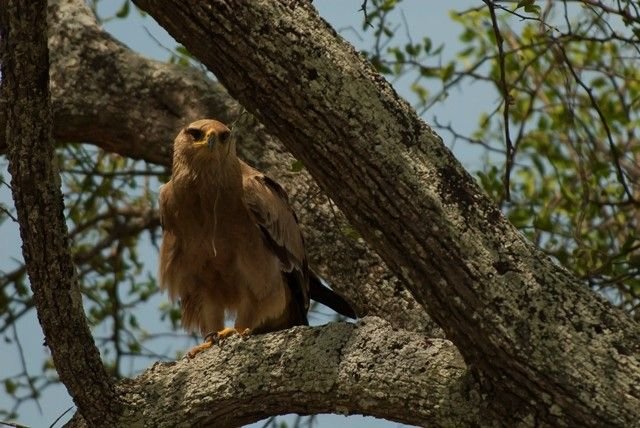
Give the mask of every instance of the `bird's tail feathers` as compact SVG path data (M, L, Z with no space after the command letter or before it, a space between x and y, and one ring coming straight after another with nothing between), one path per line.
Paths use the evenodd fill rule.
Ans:
M354 319L358 317L351 306L344 298L324 284L322 279L314 272L310 269L309 276L309 297L314 300L330 308L341 315Z

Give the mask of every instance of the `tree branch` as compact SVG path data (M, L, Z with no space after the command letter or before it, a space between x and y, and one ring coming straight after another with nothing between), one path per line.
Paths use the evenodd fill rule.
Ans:
M495 12L495 6L493 2L488 0L483 0L489 10L494 34L498 51L498 61L500 73L500 90L502 94L504 103L503 110L503 117L505 141L505 150L506 154L505 165L505 171L503 180L504 184L505 198L507 202L511 202L510 189L510 178L514 162L515 154L515 148L512 142L510 132L510 124L509 109L512 102L509 86L506 79L505 60L505 54L503 46L503 38L500 31L499 26Z
M103 366L97 349L94 344L84 315L80 293L69 249L68 237L64 217L59 175L52 163L54 146L51 134L51 114L49 94L46 0L11 0L0 9L0 42L3 110L6 121L4 137L8 152L12 194L15 202L23 245L23 253L39 318L58 373L85 418L94 425L109 423L111 415L117 414L120 404L111 381Z
M624 192L627 196L630 203L636 203L633 193L629 186L621 165L621 156L620 151L613 139L610 127L608 121L591 89L581 78L576 71L564 48L558 44L553 47L559 52L565 64L569 70L575 81L587 94L591 104L600 119L608 141L618 180Z
M368 317L355 324L333 323L316 328L300 327L271 334L252 336L245 339L235 337L191 360L156 364L135 379L123 381L117 389L136 413L124 417L118 422L119 426L205 426L228 427L245 425L273 415L289 413L310 414L325 413L366 414L419 426L490 426L492 421L481 418L482 406L478 389L455 347L447 340L426 338L420 334L394 329L382 319Z
M134 0L217 75L230 92L290 148L359 230L453 340L482 381L486 392L495 402L494 410L505 422L580 426L633 425L640 417L640 325L589 291L583 284L536 249L502 215L426 124L400 99L392 88L304 2L291 10L284 0L169 1Z

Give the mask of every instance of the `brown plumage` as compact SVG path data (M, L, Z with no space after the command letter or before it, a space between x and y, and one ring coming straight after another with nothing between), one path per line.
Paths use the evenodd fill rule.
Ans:
M228 127L216 120L199 120L184 128L175 139L172 178L160 189L160 211L163 228L163 240L160 251L159 279L161 288L168 290L171 299L181 299L182 321L186 329L199 331L204 335L223 330L225 314L235 314L235 331L240 332L250 331L257 333L273 331L297 325L307 325L310 276L314 294L331 307L343 309L347 316L353 316L353 312L343 299L322 285L308 269L302 234L285 192L277 183L237 158L234 140ZM228 329L218 335L223 337L230 333Z

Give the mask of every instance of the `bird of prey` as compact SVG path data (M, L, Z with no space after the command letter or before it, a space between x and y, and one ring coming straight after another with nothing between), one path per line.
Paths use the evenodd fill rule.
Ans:
M198 331L205 336L205 342L188 353L190 358L231 334L265 333L308 323L307 318L310 297L353 319L355 314L347 302L323 284L308 267L303 237L296 217L288 201L287 194L277 182L251 167L237 157L235 143L229 128L217 120L203 119L192 123L180 131L174 142L172 179L161 187L159 200L163 237L160 252L159 280L161 289L167 289L171 300L180 299L183 326L190 331ZM235 328L224 328L225 315L235 315Z

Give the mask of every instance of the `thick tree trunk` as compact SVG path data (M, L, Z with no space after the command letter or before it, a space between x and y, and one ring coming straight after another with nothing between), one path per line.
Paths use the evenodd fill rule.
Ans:
M480 395L455 348L447 341L425 341L424 337L395 329L373 319L365 329L359 327L356 341L347 347L353 327L331 325L322 330L301 331L293 341L274 335L260 337L258 344L281 351L290 345L297 358L312 358L311 368L326 362L322 356L339 351L341 357L330 361L331 371L292 371L289 378L266 377L258 386L264 397L248 396L239 388L229 388L229 371L220 371L220 361L241 361L245 366L235 365L240 375L256 361L253 349L227 343L222 358L216 353L203 354L199 364L212 365L223 381L209 382L207 377L198 376L201 381L182 385L184 396L170 395L159 409L157 398L149 399L172 376L173 364L156 366L137 380L125 382L118 387L118 394L130 409L122 415L118 413L118 402L111 393L101 395L101 389L91 383L100 380L101 367L87 369L84 358L69 357L67 362L74 365L71 379L60 373L70 392L81 382L81 399L76 399L79 409L71 425L88 426L82 414L93 421L89 425L131 426L134 422L172 426L195 423L192 413L200 415L198 420L232 426L282 412L332 412L374 414L380 417L435 426L476 425L483 421ZM123 155L168 165L168 148L177 128L196 118L210 116L233 119L235 106L226 93L200 73L146 59L132 53L99 29L85 5L79 1L50 2L52 30L49 41L52 52L52 82L55 137L62 141L88 141ZM255 163L273 172L293 190L305 223L315 257L326 268L360 287L344 289L365 313L377 313L399 326L419 331L429 330L430 321L415 301L361 244L347 238L333 217L338 209L331 208L305 172L291 173L290 166L293 158L259 128L242 137L245 154ZM61 324L54 330L45 330L49 343L57 343L61 337L75 336L87 325ZM110 79L96 72L91 65L97 63L118 71L121 82L134 82L115 91ZM322 385L335 384L337 372L351 373L353 383L343 376L340 380L340 396L318 393ZM283 361L274 357L260 362L260 373L274 373L281 370ZM309 390L293 404L284 393L270 394L271 390L282 388L283 382L289 391ZM0 131L0 152L13 145L12 133L3 127ZM191 400L193 393L220 397L222 390L237 400ZM79 334L75 338L90 354L94 349L89 337ZM147 103L143 94L153 93L173 103ZM54 357L71 354L70 348L54 346ZM193 372L193 365L180 363L182 375ZM97 409L82 396L97 397L101 408ZM47 313L52 313L49 301L37 303ZM6 123L8 110L0 109L0 123ZM56 239L65 240L65 231L55 229ZM264 402L269 404L249 411L246 407ZM186 104L175 100L179 94L191 102ZM406 400L409 396L415 398L408 412ZM49 196L55 194L48 188L38 190ZM58 179L41 181L54 186ZM146 419L142 416L152 411L155 417ZM324 341L317 347L316 338L322 336ZM50 264L54 275L58 264ZM123 115L125 109L130 115L126 121ZM164 118L156 124L151 118ZM315 383L310 390L310 375Z
M333 197L362 235L377 251L457 345L496 403L494 411L508 421L574 426L633 426L640 418L640 327L624 314L593 294L571 275L535 249L504 217L443 145L441 140L369 65L324 22L307 2L260 0L177 1L135 0L217 75L230 92L251 111L301 159L326 192Z
M1 90L2 107L6 121L3 125L7 143L12 192L18 216L23 253L40 323L51 351L57 372L85 417L94 426L114 422L119 405L112 382L104 369L87 324L82 307L81 297L70 254L58 173L52 164L54 144L51 134L52 123L49 94L46 0L9 0L0 7L0 43L2 83Z
M61 280L59 273L73 273L58 246L37 247L46 242L66 242L55 178L50 168L51 145L37 152L30 146L19 159L33 178L33 188L18 183L21 215L25 252L34 252L41 281L31 281L46 290L45 299L36 298L38 308L50 319L42 322L61 376L85 418L102 423L164 425L204 423L233 426L281 412L341 412L370 414L409 423L444 426L551 423L557 425L634 426L638 421L640 373L638 359L640 336L638 326L581 287L572 277L537 253L500 215L434 135L377 75L331 32L302 1L153 2L141 0L172 33L219 75L231 91L289 145L346 212L365 238L370 241L453 338L478 376L472 378L449 341L430 340L371 319L358 326L334 325L313 329L304 328L226 343L224 348L206 352L196 361L157 365L136 379L121 383L116 391L129 410L119 416L119 404L99 363L79 307L79 298L72 279ZM56 126L56 137L91 141L109 150L166 164L169 142L182 120L211 115L227 119L230 106L206 110L218 100L197 101L199 93L226 95L193 73L155 63L137 58L115 42L81 33L100 34L84 13L75 13L57 43L79 49L54 57L54 111L67 122ZM389 281L361 283L358 275L356 300L402 325L420 329L427 319L400 285ZM49 140L49 116L17 117L8 105L3 81L1 118L7 119L6 137L14 160L14 148ZM116 90L103 75L91 80L92 68L73 61L92 58L105 61L124 77L139 68L141 81ZM294 183L300 178L285 172L289 161L273 160L283 153L270 142L264 159ZM130 101L155 88L148 121ZM3 77L11 67L11 53L3 24ZM72 69L86 86L80 92L59 72ZM44 96L35 92L16 99L37 104ZM39 218L46 219L48 230L29 232ZM499 423L482 415L488 402ZM399 290L400 309L393 313L394 290ZM304 211L310 220L319 215L309 208ZM38 74L25 73L25 83ZM256 140L264 142L264 133L258 131ZM78 413L74 423L86 423ZM44 201L44 212L35 206Z

